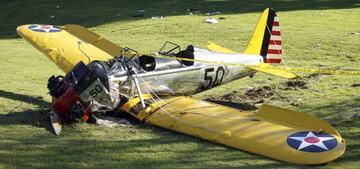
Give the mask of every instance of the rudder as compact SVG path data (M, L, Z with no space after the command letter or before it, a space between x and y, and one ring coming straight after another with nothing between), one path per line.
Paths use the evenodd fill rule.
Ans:
M272 8L266 8L262 14L258 22L251 38L245 50L244 54L248 54L259 55L263 56L264 63L280 63L282 59L282 42L281 37L280 26L278 18L275 12Z

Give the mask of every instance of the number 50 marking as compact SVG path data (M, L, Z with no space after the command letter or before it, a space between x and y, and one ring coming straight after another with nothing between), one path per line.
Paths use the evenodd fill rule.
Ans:
M201 88L202 90L214 87L222 83L224 75L225 75L225 70L223 66L219 66L216 71L214 81L212 76L208 74L215 71L214 67L208 68L205 69L204 82L208 81L207 85L204 85L207 83L203 83L205 84L201 86Z
M94 98L95 97L99 94L98 93L102 92L102 89L100 85L97 85L93 88L95 89L90 90L89 94Z

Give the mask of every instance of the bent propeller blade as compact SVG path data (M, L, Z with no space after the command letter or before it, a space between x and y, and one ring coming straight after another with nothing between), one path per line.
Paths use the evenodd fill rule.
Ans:
M52 127L54 132L56 135L60 135L62 128L62 123L60 118L54 110L52 109L49 114L50 114L51 124Z

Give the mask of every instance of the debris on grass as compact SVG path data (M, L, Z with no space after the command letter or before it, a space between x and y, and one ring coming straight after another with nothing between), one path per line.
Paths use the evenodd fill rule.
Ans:
M214 18L209 18L204 21L207 23L214 24L218 23L218 20Z
M127 120L123 118L118 118L107 116L99 116L101 117L97 117L96 122L96 124L106 127L111 128L119 126L125 126L130 125L130 122Z
M205 13L205 15L209 16L218 15L222 13L218 11L217 11L215 12L209 12Z
M154 20L159 20L165 18L162 16L152 16L151 19Z

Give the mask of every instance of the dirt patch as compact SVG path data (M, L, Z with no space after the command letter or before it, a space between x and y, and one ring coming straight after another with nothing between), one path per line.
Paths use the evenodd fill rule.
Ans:
M306 82L302 80L290 80L286 82L285 82L282 89L286 90L295 89L293 88L307 89L308 87Z
M242 99L242 98L238 92L237 91L233 91L233 92L226 94L222 96L215 98L218 100L234 101L241 101Z
M206 100L213 100L230 101L235 102L247 100L252 100L256 102L261 102L262 98L263 99L269 98L274 95L273 88L269 86L262 86L264 87L253 89L253 88L245 90L244 93L239 93L241 92L235 91L231 92L222 96L212 97L211 97Z
M255 110L258 108L254 105L265 102L265 100L273 96L274 94L274 88L269 86L262 86L264 87L256 88L252 88L248 89L243 92L234 91L229 93L222 96L211 97L206 99L206 101L207 101L227 106L235 108L242 110Z
M273 88L269 86L263 86L263 87L256 89L250 89L246 91L245 92L244 96L242 96L246 99L254 100L258 100L257 102L261 103L261 100L265 98L269 98L274 95ZM260 100L258 99L262 99Z
M352 84L351 87L360 87L360 86L359 82L358 84Z

